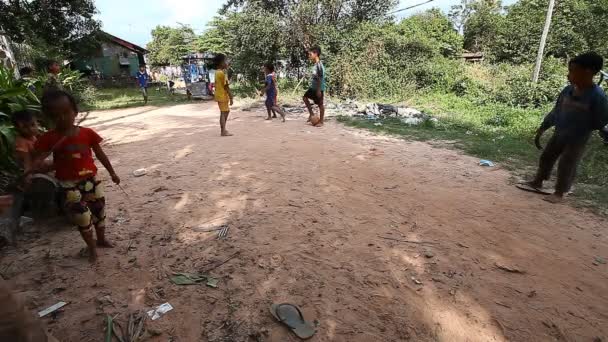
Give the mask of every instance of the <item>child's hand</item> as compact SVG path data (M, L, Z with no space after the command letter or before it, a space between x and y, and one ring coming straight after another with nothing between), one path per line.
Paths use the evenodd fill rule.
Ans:
M230 98L230 106L233 106L234 103L233 98Z
M121 180L120 180L119 176L114 173L114 174L111 175L111 178L114 183L118 185L119 185Z

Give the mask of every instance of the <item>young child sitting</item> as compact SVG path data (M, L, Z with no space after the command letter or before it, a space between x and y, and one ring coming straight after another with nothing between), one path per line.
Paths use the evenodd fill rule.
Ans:
M562 201L565 194L569 192L574 181L577 168L591 134L595 130L600 130L608 124L608 100L603 90L593 81L594 77L603 67L603 58L594 52L590 52L578 56L572 59L569 64L568 80L572 83L562 91L553 110L546 116L536 135L535 142L537 147L541 150L540 139L542 134L550 128L555 127L553 135L544 149L540 159L539 166L535 179L525 184L534 189L541 190L544 181L549 179L555 164L559 158L555 190L554 195L546 199L554 203Z
M71 94L61 90L49 90L42 97L42 111L55 122L55 129L49 131L40 137L35 144L36 153L41 155L52 153L56 176L63 191L65 210L69 217L78 228L83 239L87 245L89 253L89 261L95 262L97 258L96 247L102 247L109 248L113 247L105 236L105 199L100 181L96 178L97 168L93 159L93 153L109 173L114 183L119 184L121 180L116 174L109 160L100 145L102 138L92 129L75 125L75 120L78 114L78 110L75 100ZM93 237L93 226L98 240Z

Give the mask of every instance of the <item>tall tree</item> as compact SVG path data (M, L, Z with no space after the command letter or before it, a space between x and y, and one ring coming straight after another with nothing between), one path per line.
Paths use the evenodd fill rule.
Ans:
M190 26L182 25L176 28L165 26L158 26L152 30L152 41L146 46L149 51L149 60L153 65L180 64L182 57L186 55L194 50L195 35L193 30Z
M2 18L0 22L0 33L7 35L14 43L24 43L33 47L41 46L49 50L49 54L61 54L65 56L69 56L80 53L84 47L90 47L90 42L95 42L96 34L100 28L100 22L93 18L96 10L93 0L0 0L0 11Z

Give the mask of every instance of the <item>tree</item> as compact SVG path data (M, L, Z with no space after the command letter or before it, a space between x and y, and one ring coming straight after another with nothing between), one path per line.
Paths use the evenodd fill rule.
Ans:
M228 36L229 34L228 24L225 17L215 16L209 23L206 30L199 36L195 39L194 46L197 51L202 52L208 52L229 54L231 53Z
M156 65L164 65L169 64L176 65L181 63L181 58L191 52L194 48L195 35L193 30L190 26L182 25L178 28L174 28L167 26L159 26L152 30L152 41L148 43L147 48L150 52L148 56L151 64Z
M35 48L43 47L51 55L62 55L66 57L70 57L84 52L83 49L97 46L96 35L100 28L100 22L93 18L96 10L93 0L55 0L51 1L45 0L0 0L0 12L2 16L0 23L0 33L7 35L14 43L23 43Z

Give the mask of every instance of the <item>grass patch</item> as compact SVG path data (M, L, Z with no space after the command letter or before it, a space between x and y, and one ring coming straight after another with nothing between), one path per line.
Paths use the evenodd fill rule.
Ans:
M488 159L499 163L519 177L528 177L535 172L540 153L534 146L532 141L533 133L541 122L544 110L525 110L502 105L477 103L469 99L452 95L425 93L406 102L411 105L439 118L439 122L435 124L431 122L418 126L409 126L396 119L381 120L382 126L374 125L375 121L341 116L338 120L350 126L361 128L380 133L386 133L408 139L423 141L434 141L446 147L451 147L459 149L470 155L483 159ZM608 148L604 146L598 136L594 134L579 169L573 197L575 205L592 209L599 214L608 215ZM551 136L548 131L545 135L545 142Z
M101 110L127 108L132 107L143 106L144 102L143 97L139 89L135 88L103 88L97 90L95 100L83 106L85 110ZM186 95L178 94L171 95L166 91L162 90L158 93L154 88L150 88L148 92L148 105L161 106L171 105L188 102Z

